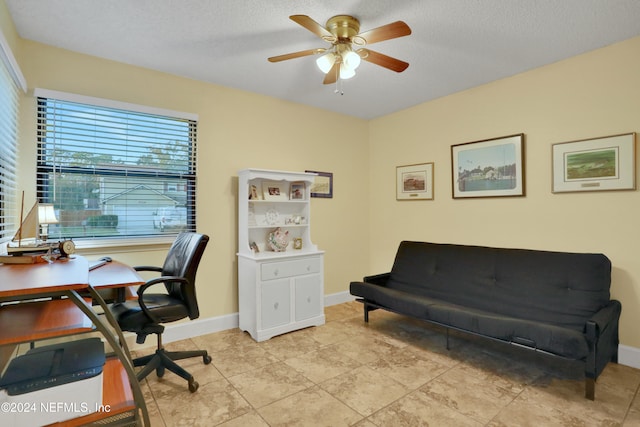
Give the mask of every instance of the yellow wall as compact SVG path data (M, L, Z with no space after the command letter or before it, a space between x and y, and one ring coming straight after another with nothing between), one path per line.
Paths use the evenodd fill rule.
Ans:
M551 194L551 147L552 143L630 132L640 132L640 38L636 38L551 65L424 104L368 122L233 89L207 84L75 53L19 39L10 21L0 20L31 89L39 87L199 114L198 230L212 236L198 279L203 318L237 312L236 270L237 228L236 171L248 167L302 171L308 169L334 172L334 199L313 199L312 239L325 251L325 294L347 291L350 280L389 269L400 239L574 251L596 251L606 253L614 263L612 296L622 301L621 343L640 348L640 335L635 333L640 319L640 264L638 256L640 197L637 191L567 194ZM522 132L526 134L526 198L452 200L450 145L502 136ZM395 201L395 166L435 161L435 201ZM35 195L35 102L30 94L24 96L21 116L20 183L32 200ZM153 248L147 251L125 250L113 256L133 264L161 263L167 248ZM324 138L327 122L344 137L340 139Z
M604 252L613 262L612 297L622 300L621 343L640 348L640 335L636 332L640 319L640 229L638 225L640 210L640 196L637 191L551 194L551 145L558 142L640 131L640 37L554 64L443 98L370 122L370 273L389 271L399 241L406 239L440 242L584 252ZM526 140L526 197L481 199L451 199L451 145L509 135L524 132ZM435 161L435 201L395 201L395 166Z
M36 112L32 90L37 87L199 114L198 161L197 230L212 236L198 274L198 290L202 317L212 317L237 312L237 171L248 167L297 171L314 170L334 172L334 197L330 199L312 199L311 238L325 252L325 295L347 291L349 279L363 276L368 266L368 230L366 221L362 221L362 207L369 205L367 187L362 178L368 176L368 122L255 94L191 80L80 54L21 39L20 65L28 83L29 93L22 99L20 150L20 188L24 188L26 200L35 200ZM153 248L143 251L135 250L92 252L91 256L106 254L134 265L151 263L157 265L163 261L167 247ZM342 138L326 138L327 123Z

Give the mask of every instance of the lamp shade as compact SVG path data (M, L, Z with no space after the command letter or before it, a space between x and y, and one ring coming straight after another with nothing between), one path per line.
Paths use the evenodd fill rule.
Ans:
M345 66L345 64L341 64L340 67L340 78L343 79L348 79L352 78L356 74L354 69L351 69Z
M343 53L343 63L346 68L353 70L357 69L361 62L361 57L356 53L350 50L345 53Z
M316 63L320 70L325 74L329 72L333 66L336 60L335 54L332 52L331 52L319 57L316 61Z
M58 223L58 220L55 214L54 208L53 204L38 204L38 224L51 224Z

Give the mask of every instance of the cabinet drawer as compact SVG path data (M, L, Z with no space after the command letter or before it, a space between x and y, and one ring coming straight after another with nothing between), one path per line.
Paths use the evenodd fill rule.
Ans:
M321 261L319 257L313 257L287 261L283 261L268 263L261 264L261 279L264 281L316 273L320 272L321 265Z

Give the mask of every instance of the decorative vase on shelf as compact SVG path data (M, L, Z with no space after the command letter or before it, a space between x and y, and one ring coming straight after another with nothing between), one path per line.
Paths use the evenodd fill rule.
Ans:
M273 251L278 252L282 252L286 251L289 241L288 231L283 231L278 227L269 233L267 241L269 246Z

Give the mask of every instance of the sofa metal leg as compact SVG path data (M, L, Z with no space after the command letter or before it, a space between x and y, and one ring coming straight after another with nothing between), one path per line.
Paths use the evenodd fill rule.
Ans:
M595 400L595 379L591 378L586 378L585 381L585 397L590 400Z
M446 328L446 349L449 350L450 350L449 333L449 328Z
M364 319L365 323L368 323L369 321L369 307L367 303L366 302L363 304L364 308Z

